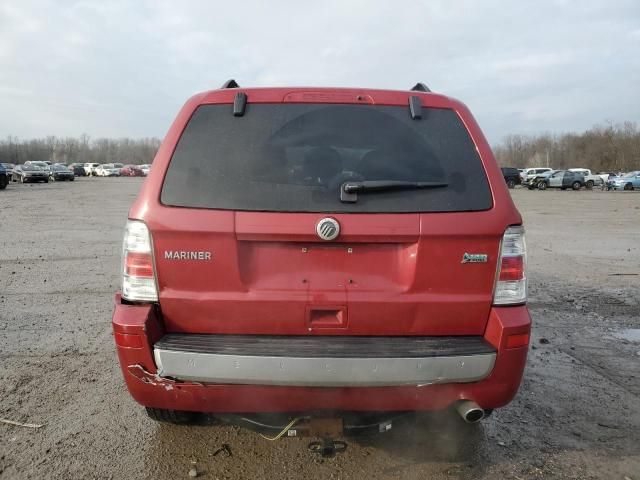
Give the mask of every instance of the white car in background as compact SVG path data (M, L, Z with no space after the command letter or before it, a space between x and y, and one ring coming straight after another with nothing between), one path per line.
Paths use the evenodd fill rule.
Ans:
M522 184L528 185L529 181L530 181L539 176L547 172L550 172L554 169L542 167L536 167L534 168L527 168L523 170L520 175L522 180Z
M101 177L107 177L120 176L120 167L117 167L116 164L103 164L96 167L94 175Z
M146 176L149 174L151 166L150 164L143 164L138 166L140 167L140 168L143 172L144 176Z
M593 175L590 169L582 168L570 168L569 171L576 172L582 174L585 178L585 185L587 189L591 189L595 186L603 186L605 180L599 175Z
M98 163L84 163L83 167L87 176L92 176L96 175L96 169L101 165Z

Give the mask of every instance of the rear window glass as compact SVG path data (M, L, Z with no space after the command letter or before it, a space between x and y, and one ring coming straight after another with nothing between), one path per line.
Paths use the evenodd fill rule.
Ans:
M176 147L162 186L161 200L164 205L187 207L255 211L314 212L441 212L487 210L492 206L491 194L482 163L468 132L454 111L447 109L422 108L422 119L412 120L407 107L319 104L249 104L243 117L233 117L230 105L204 105L195 110ZM340 190L343 183L364 180L444 182L449 185L441 188L360 192L356 203L340 202Z

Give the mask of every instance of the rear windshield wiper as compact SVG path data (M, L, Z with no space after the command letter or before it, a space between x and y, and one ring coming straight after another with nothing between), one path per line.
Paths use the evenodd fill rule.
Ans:
M357 192L371 192L410 189L439 188L448 186L447 182L429 182L407 181L385 180L367 180L365 181L356 181L343 183L340 190L340 200L343 202L357 202Z

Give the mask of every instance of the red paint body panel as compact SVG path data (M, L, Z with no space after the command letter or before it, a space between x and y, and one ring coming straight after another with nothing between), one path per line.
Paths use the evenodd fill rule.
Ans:
M506 405L515 395L522 379L528 347L506 348L506 338L510 335L530 332L530 318L526 306L492 308L485 338L498 348L496 363L490 376L480 382L407 387L359 388L328 388L282 387L239 385L206 385L195 383L177 383L155 377L156 369L152 359L152 338L162 331L159 319L151 306L121 305L117 296L113 324L114 332L137 333L145 339L145 349L134 349L118 346L117 350L126 384L133 398L142 405L150 407L214 413L293 412L330 410L359 411L420 411L445 409L457 400L464 399L474 400L485 409L496 408Z
M531 322L526 306L491 307L502 235L508 226L522 223L489 146L472 115L462 103L442 95L430 93L358 89L293 88L219 89L197 95L186 102L162 143L128 218L145 221L151 233L160 306L122 305L117 297L112 326L117 333L141 336L143 348L130 348L140 343L129 337L117 349L126 382L133 397L143 405L161 408L213 412L300 411L317 410L428 410L444 408L459 399L472 399L486 409L508 404L519 387L528 347L506 348L506 336L528 334ZM409 96L420 96L423 107L453 109L466 127L482 161L492 196L492 208L476 212L387 214L331 213L342 227L338 242L321 243L315 233L315 226L325 213L243 212L162 206L160 196L164 176L179 138L195 109L202 104L232 104L237 90L246 93L249 103L342 103L408 106ZM176 383L157 378L151 347L165 332L294 335L483 335L499 352L492 375L480 382L416 387L370 388L310 388ZM201 261L167 258L164 251L211 252L211 261ZM465 252L487 253L487 263L461 264Z

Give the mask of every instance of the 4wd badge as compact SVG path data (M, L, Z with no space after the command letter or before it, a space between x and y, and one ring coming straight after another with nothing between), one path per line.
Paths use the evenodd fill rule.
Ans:
M465 252L462 258L461 264L462 263L486 263L488 260L488 254L468 253Z

